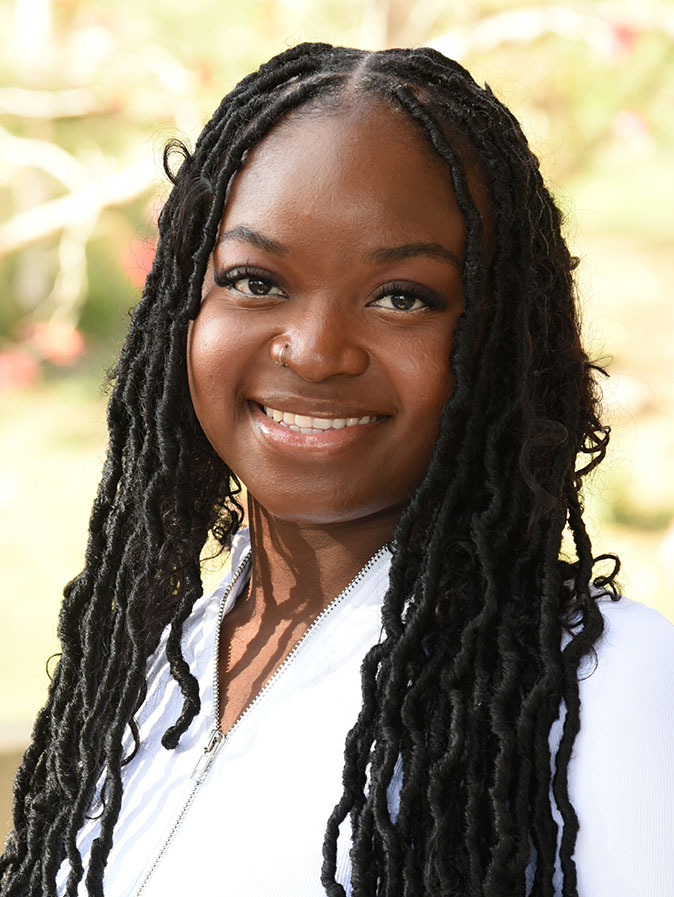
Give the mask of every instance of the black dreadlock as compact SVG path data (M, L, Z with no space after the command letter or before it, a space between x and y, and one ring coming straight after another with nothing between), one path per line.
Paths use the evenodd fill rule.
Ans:
M597 418L593 368L581 348L571 272L575 264L560 234L560 217L517 122L486 87L481 89L460 65L429 49L369 53L314 43L289 49L243 80L223 101L190 154L186 149L161 218L156 258L116 369L109 409L110 447L92 513L84 571L67 586L60 619L61 657L15 784L14 827L0 863L0 880L4 897L53 897L56 872L66 858L71 867L65 893L74 896L85 871L75 842L103 771L107 792L85 879L90 895L103 895L103 875L121 799L122 735L129 725L137 741L134 717L146 694L145 665L168 624L167 659L184 696L183 712L162 740L173 749L199 710L198 687L181 653L181 629L201 591L199 554L210 530L225 545L242 521L238 481L209 446L192 410L185 373L187 327L199 310L201 286L221 220L227 188L249 150L294 109L342 103L368 94L405 112L447 166L467 228L463 273L465 306L453 349L454 391L445 408L429 469L399 522L383 611L384 639L368 653L362 668L363 708L345 743L344 791L327 823L322 882L329 897L344 897L345 889L335 878L338 826L350 813L352 824L352 886L354 897L418 897L422 894L473 897L520 897L526 893L525 872L535 856L532 895L551 897L558 842L550 795L563 817L560 854L564 897L577 895L573 855L578 822L568 796L567 769L579 722L578 665L602 632L602 618L589 585L594 561L582 518L581 479L604 458L609 433ZM490 201L485 224L468 188L468 166L476 167ZM392 819L386 793L398 761L403 770L399 815ZM547 736L563 704L566 711L560 746L552 763ZM575 561L560 560L562 533L567 525L575 542ZM614 572L597 580L601 588L613 590ZM577 470L578 454L589 459Z

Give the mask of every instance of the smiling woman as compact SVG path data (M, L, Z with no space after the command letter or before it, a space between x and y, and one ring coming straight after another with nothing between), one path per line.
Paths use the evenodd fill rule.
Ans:
M177 173L161 219L157 256L119 361L109 409L110 447L92 518L85 570L67 588L60 624L63 653L15 786L14 828L0 865L3 896L233 894L239 897L422 897L638 897L674 894L672 722L674 634L660 616L615 594L615 571L592 579L594 560L582 516L581 479L603 459L609 434L597 417L594 368L580 344L569 253L560 234L560 217L518 125L507 110L460 66L431 50L360 51L303 44L272 60L229 93ZM210 532L231 554L231 571L216 592L202 595L198 557ZM561 552L565 527L573 537L575 556ZM248 491L248 526L238 499L242 482Z
M463 251L464 225L446 169L402 112L365 98L325 114L295 112L254 148L232 183L218 241L207 272L201 307L189 335L188 362L192 400L201 426L220 457L239 476L258 503L278 519L327 524L351 522L356 543L361 543L356 521L375 515L382 516L380 542L386 541L429 464L443 406L451 391L450 355L455 327L463 306L460 263ZM396 144L382 154L382 133L396 132ZM380 545L363 544L366 556Z

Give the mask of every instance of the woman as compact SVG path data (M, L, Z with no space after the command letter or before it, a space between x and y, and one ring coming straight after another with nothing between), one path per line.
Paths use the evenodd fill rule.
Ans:
M672 769L657 770L670 748L674 636L658 615L614 596L614 573L591 580L594 562L581 514L580 481L604 456L609 431L597 419L593 369L580 346L569 255L560 234L560 218L519 128L509 112L459 66L431 50L368 52L304 44L276 57L227 96L178 172L161 220L157 257L121 356L109 408L110 448L92 516L85 571L67 587L60 625L63 654L16 783L15 826L2 862L3 895L222 893L246 895L664 895L674 888L674 868L664 838L674 822ZM214 595L201 596L199 556L209 531L232 550L232 573ZM242 530L239 481L248 489L250 531ZM576 557L561 559L562 533L569 526ZM627 728L632 741L614 744Z

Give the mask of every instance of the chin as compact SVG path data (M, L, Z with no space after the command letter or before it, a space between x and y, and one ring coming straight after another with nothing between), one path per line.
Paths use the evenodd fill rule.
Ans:
M303 495L302 500L298 501L299 491L280 501L277 494L268 502L265 495L256 496L249 488L248 493L254 505L261 509L265 515L279 521L300 526L337 526L369 521L382 517L400 516L409 499L409 496L390 502L373 502L365 504L361 502L344 502L326 505L325 495L321 495L314 503L306 501L307 496Z

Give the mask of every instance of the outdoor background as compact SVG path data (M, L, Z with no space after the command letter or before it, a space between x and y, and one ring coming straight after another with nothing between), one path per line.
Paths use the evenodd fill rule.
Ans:
M57 649L56 622L62 586L81 568L89 510L106 448L103 377L115 356L154 253L156 214L168 190L159 168L163 143L174 134L193 141L221 98L242 76L275 53L304 39L368 47L429 44L460 60L515 110L540 158L544 174L566 217L566 234L581 262L579 278L588 348L612 373L605 387L605 412L614 432L609 460L591 484L587 505L596 552L612 550L622 555L624 592L674 618L674 306L672 288L674 181L671 163L674 138L674 5L671 0L559 3L418 0L192 0L191 6L169 0L6 0L0 4L0 839L7 829L9 782L47 688L46 662Z

